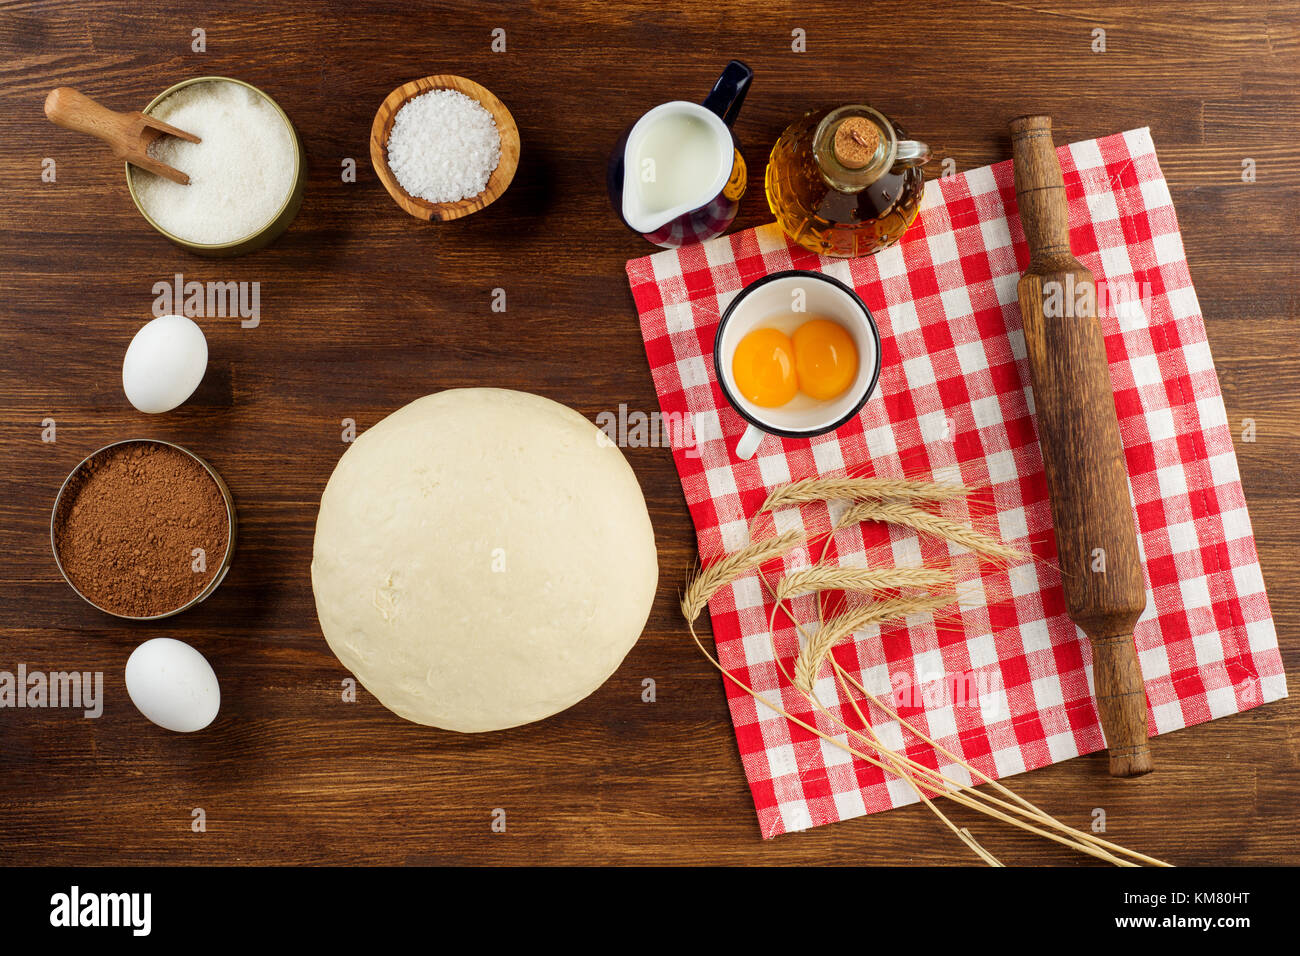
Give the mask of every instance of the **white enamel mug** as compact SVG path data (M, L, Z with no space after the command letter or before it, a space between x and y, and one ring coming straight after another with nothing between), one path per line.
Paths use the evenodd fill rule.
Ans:
M765 434L791 438L807 438L834 431L856 416L875 389L881 368L879 331L868 308L851 288L830 276L806 270L789 270L768 275L743 289L725 309L715 333L714 356L715 374L727 401L748 424L734 451L738 459L747 460L754 456ZM762 407L746 399L734 383L733 362L737 344L753 329L771 326L776 318L806 312L809 318L824 317L839 323L853 338L858 354L858 370L854 383L841 395L828 401L814 401L801 393L782 407Z

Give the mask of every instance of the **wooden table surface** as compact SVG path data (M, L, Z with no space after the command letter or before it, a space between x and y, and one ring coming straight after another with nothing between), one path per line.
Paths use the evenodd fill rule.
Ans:
M761 841L717 675L688 641L675 601L696 553L693 530L668 450L628 449L657 529L662 582L647 630L616 675L595 695L556 718L507 732L465 737L404 723L363 692L355 704L340 701L342 670L317 626L308 572L318 496L342 451L341 421L365 428L417 396L448 387L491 385L536 391L584 412L658 408L622 266L652 249L615 220L602 186L606 153L622 128L659 101L702 98L729 57L745 59L757 75L736 129L748 152L750 181L737 229L769 220L761 188L765 151L787 122L813 105L869 99L965 170L1009 157L1006 120L1029 110L1053 114L1059 143L1149 125L1171 188L1234 433L1253 418L1257 437L1236 447L1287 669L1299 671L1300 507L1296 482L1300 403L1297 313L1300 10L1283 1L1122 4L710 2L120 4L44 2L0 3L0 263L0 670L103 670L107 709L93 721L62 710L0 710L0 863L977 863L921 806ZM305 206L288 233L267 250L229 262L193 258L151 231L130 203L119 164L95 143L49 125L40 108L49 88L70 84L118 109L138 109L169 84L202 73L236 76L269 91L298 125L310 163ZM174 439L208 458L237 497L241 539L227 583L202 607L155 626L126 626L87 607L60 579L47 541L50 505L63 477L89 450L132 435ZM1108 779L1100 754L1018 776L1013 786L1047 810L1081 827L1103 806L1111 838L1179 864L1297 862L1300 719L1289 700L1156 739L1157 773L1134 782ZM496 205L463 221L435 226L405 216L381 188L366 154L369 125L382 98L404 80L444 71L472 77L500 95L518 120L524 147L516 181ZM260 282L260 326L208 317L209 373L195 400L162 417L136 414L121 393L120 360L135 329L151 316L155 281L188 279ZM188 641L208 657L222 681L222 714L205 733L175 736L146 723L125 697L122 666L137 643L160 634ZM958 811L990 850L1012 863L1078 863L1069 852ZM644 677L657 681L657 703L641 702ZM493 809L507 810L507 833L491 831ZM491 311L495 288L507 290L507 312ZM1257 182L1242 182L1242 160L1255 160ZM42 442L44 419L55 419L57 441ZM193 809L204 809L206 832L192 831ZM206 52L192 51L193 30L205 30ZM491 50L495 28L505 30L506 52ZM56 182L42 181L44 159L55 160ZM805 31L806 52L792 51L793 30ZM348 157L357 161L355 183L340 175Z

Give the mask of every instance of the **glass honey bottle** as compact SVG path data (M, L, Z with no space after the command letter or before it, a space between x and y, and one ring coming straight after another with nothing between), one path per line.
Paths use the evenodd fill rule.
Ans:
M769 205L778 222L793 241L819 254L840 257L855 257L873 254L897 242L917 216L925 182L921 168L931 157L926 144L907 139L900 126L870 106L854 105L813 111L791 124L778 139L770 154L765 183Z

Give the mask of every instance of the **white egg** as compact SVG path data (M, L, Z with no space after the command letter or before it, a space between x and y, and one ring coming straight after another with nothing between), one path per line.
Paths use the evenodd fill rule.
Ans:
M204 657L189 644L170 638L156 638L145 642L134 650L128 659L125 670L125 683L130 700L147 719L166 729L182 733L198 731L209 725L216 718L220 704L220 691L216 675Z
M136 333L125 354L122 375L123 386L129 400L138 410L148 413L161 413L176 408L190 397L204 376L208 357L207 343L201 328L189 318L178 315L164 315L147 323Z

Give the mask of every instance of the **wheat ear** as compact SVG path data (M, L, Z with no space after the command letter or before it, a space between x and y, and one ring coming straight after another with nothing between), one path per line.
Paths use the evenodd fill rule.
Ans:
M832 479L806 479L789 483L775 489L760 508L761 513L787 506L820 501L891 499L902 499L918 501L944 501L962 497L970 493L973 489L957 483L939 483L907 479L859 478L836 478Z
M816 631L800 650L794 665L794 685L805 693L811 693L819 670L835 646L848 635L867 626L920 613L934 611L956 600L952 593L910 595L881 601L871 602L844 612L830 619Z
M717 591L744 573L786 552L803 540L805 534L799 530L793 530L776 537L753 542L745 547L697 572L689 582L681 602L682 612L688 621L695 621L703 611L708 602Z
M809 592L835 590L866 592L913 587L933 587L951 583L952 575L944 569L920 567L882 567L876 568L842 567L820 564L793 572L779 579L774 593L778 600Z
M893 501L866 501L853 506L845 514L845 524L869 521L879 521L909 527L919 532L927 533L957 544L985 557L1000 561L1013 562L1024 557L1023 553L990 536L947 518L903 502Z

